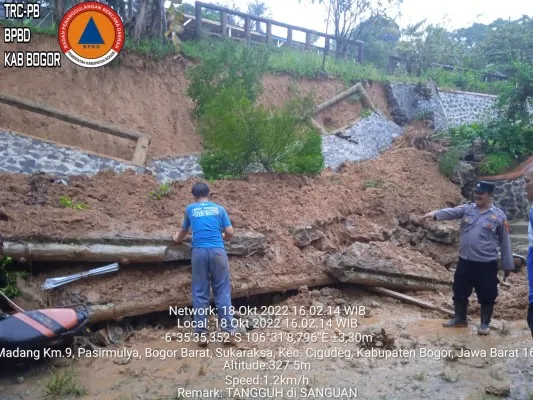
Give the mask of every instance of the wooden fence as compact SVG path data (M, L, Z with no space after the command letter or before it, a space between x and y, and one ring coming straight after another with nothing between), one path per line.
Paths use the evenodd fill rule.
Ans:
M195 4L195 16L186 15L185 28L190 31L193 30L197 38L205 34L212 36L226 37L251 43L273 44L277 41L279 47L283 45L293 48L305 50L315 50L322 52L330 53L332 45L335 41L335 36L305 28L284 23L215 5L197 1ZM355 60L362 63L363 59L364 42L358 40L351 43L355 50ZM204 9L221 13L219 21L215 21L201 17ZM234 16L244 19L244 27L228 24L228 16ZM259 32L252 30L252 22L259 23L264 23L266 26L266 32ZM277 27L286 29L286 35L282 36L277 36L272 34L272 27ZM305 34L305 42L301 42L294 40L294 32L301 32ZM320 38L324 38L324 46L318 46L314 44Z

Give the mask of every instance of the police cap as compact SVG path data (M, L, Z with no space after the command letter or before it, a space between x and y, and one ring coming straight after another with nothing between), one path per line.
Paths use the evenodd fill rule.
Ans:
M495 185L491 183L484 181L478 181L475 186L474 191L480 193L493 193L494 191Z

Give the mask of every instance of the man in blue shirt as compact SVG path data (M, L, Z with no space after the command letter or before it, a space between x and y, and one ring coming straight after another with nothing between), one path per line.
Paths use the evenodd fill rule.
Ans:
M192 194L196 201L186 207L183 221L180 230L172 235L174 242L179 243L186 237L188 230L192 227L192 295L195 325L195 331L200 337L199 345L207 346L207 321L211 284L220 324L223 330L231 334L224 343L234 345L234 336L233 321L231 309L231 289L228 259L223 240L228 241L233 237L234 232L226 210L221 206L209 200L209 186L204 183L195 183L192 188Z
M529 222L528 231L529 243L527 261L527 267L529 290L528 303L527 322L533 338L533 207L529 212ZM524 172L525 191L529 202L533 202L533 164L528 166Z

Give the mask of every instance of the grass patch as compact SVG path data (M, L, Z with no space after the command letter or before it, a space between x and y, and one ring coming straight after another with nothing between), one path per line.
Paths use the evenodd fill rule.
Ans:
M155 199L160 200L171 192L171 186L169 183L165 183L158 186L160 187L150 192L150 196Z
M364 182L364 187L367 188L379 188L383 186L384 184L384 182L380 180L368 180Z
M81 202L76 203L68 196L65 195L60 197L59 201L61 206L65 208L70 208L78 210L83 210L87 207L85 203Z
M44 400L62 399L68 396L83 396L88 394L88 390L80 383L77 380L71 371L64 371L63 373L55 374L53 372L51 377L45 386Z
M371 64L361 64L346 60L340 60L328 55L323 69L323 56L314 52L308 52L287 48L278 48L272 47L272 51L267 68L268 72L275 74L288 74L296 78L308 78L313 79L323 76L325 72L329 75L343 80L347 86L363 80L379 82L390 81L410 83L428 83L431 79L439 88L494 94L499 94L509 86L509 82L483 82L481 72L460 72L432 69L425 71L421 76L403 75L390 75ZM187 56L202 59L216 47L221 45L221 41L213 38L183 41L183 53Z
M145 55L151 58L158 60L164 59L168 56L176 54L176 50L170 41L163 41L155 39L143 39L137 43L127 36L126 37L124 45L124 51L129 52Z
M26 20L22 23L17 21L2 20L0 23L0 26L13 27L27 27L31 29L31 34L40 34L48 36L57 36L58 32L58 28L55 24L47 27L42 27L35 24L30 21L32 20Z
M480 171L483 175L496 175L507 172L514 164L514 158L508 153L500 152L496 153L488 154L482 162L479 167Z

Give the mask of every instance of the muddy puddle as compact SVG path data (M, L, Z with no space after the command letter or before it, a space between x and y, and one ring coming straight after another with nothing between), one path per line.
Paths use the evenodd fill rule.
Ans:
M112 400L139 399L208 399L213 398L246 399L350 399L489 399L494 398L533 399L533 341L524 321L496 321L491 335L482 338L474 332L479 318L473 315L470 328L446 329L441 326L447 316L355 289L324 288L282 298L270 303L241 302L238 307L244 312L248 306L257 328L242 332L240 342L234 348L213 342L205 349L191 342L190 329L181 327L190 319L181 317L179 327L175 316L142 325L136 320L134 335L123 345L103 347L96 351L82 348L75 359L66 357L42 362L25 370L4 371L0 381L0 399L41 399L50 385L52 375L72 371L85 394L71 398ZM507 396L493 397L485 391L489 385ZM215 319L210 318L213 335Z

